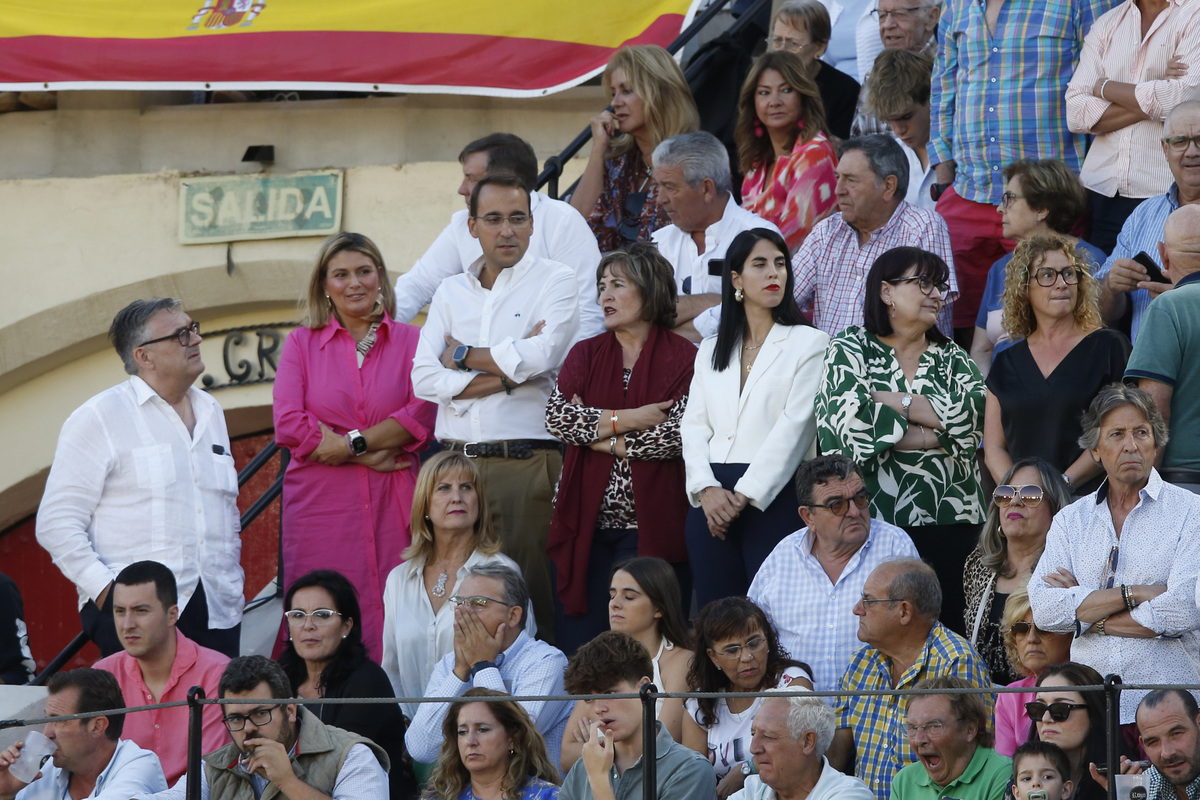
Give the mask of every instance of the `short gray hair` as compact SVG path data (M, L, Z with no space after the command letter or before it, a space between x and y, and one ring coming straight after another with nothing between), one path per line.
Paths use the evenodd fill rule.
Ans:
M181 308L181 301L167 297L154 297L154 298L135 300L116 314L110 327L109 338L123 362L125 371L130 375L138 375L138 369L132 353L145 339L146 333L145 329L151 317L163 310L173 310Z
M501 563L492 563L473 566L467 572L468 577L475 576L500 580L504 586L502 598L507 605L521 607L523 615L529 613L530 594L526 583L521 574L515 570ZM522 624L528 621L522 618Z
M1142 389L1118 382L1101 389L1081 418L1082 435L1078 439L1079 446L1085 450L1095 449L1098 445L1103 421L1108 414L1124 406L1132 406L1140 412L1151 426L1156 448L1166 444L1169 438L1167 425L1152 396Z
M818 456L802 463L795 473L794 484L798 505L809 506L813 503L815 486L835 480L846 480L852 475L862 476L860 467L852 459L837 453Z
M921 616L935 622L941 613L942 599L942 592L937 574L930 565L918 559L905 558L884 562L884 566L899 570L887 586L888 597L910 602Z
M814 732L817 737L815 756L820 757L826 753L833 740L836 726L835 712L825 701L806 692L798 692L794 687L771 687L763 699L765 701L777 699L788 702L787 725L791 739L798 740L808 731Z
M692 187L697 187L706 179L712 180L718 190L727 193L731 191L731 174L729 154L724 145L712 134L705 131L695 131L676 135L661 142L652 153L653 168L664 168L681 167L685 182Z
M897 180L896 197L902 201L906 196L909 183L909 169L907 157L900 146L892 136L883 134L873 134L851 138L844 142L839 152L839 160L849 152L855 150L862 152L868 161L869 167L878 180L882 182L889 176L895 176Z

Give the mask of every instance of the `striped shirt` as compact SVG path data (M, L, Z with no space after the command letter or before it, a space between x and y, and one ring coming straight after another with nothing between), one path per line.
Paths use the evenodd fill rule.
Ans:
M1142 15L1134 0L1127 0L1099 18L1086 36L1079 65L1066 91L1067 122L1072 132L1089 133L1112 103L1092 95L1094 85L1102 79L1135 84L1135 96L1148 119L1096 136L1088 152L1080 177L1086 187L1110 198L1119 192L1122 197L1147 198L1164 192L1173 179L1160 143L1165 115L1180 102L1200 97L1200 4L1190 0L1172 0L1154 20L1144 39L1141 31ZM1170 59L1178 56L1189 68L1184 78L1167 80L1163 77Z
M857 757L856 776L864 780L880 800L889 800L893 776L905 765L917 760L911 749L903 726L906 720L904 696L862 696L854 695L839 699L839 728L850 728L853 734ZM839 683L839 691L854 692L911 688L919 681L932 677L959 676L973 686L991 688L992 682L982 660L967 640L936 622L928 637L925 648L893 686L891 678L891 660L874 647L865 646L856 654ZM992 714L993 696L987 693L988 714Z
M889 220L871 235L865 244L859 245L857 230L843 220L839 211L815 225L793 257L794 293L801 310L811 310L810 318L816 327L833 337L851 325L863 325L866 276L877 257L893 248L903 246L919 247L939 255L950 268L949 281L950 287L937 323L939 329L948 336L952 335L952 304L959 294L946 222L938 214L901 201Z
M945 5L938 31L939 46L933 74L932 90L930 162L956 161L955 191L963 198L975 202L997 205L1004 190L1003 166L1016 159L1057 158L1078 172L1086 147L1086 136L1068 131L1063 97L1081 49L1084 36L1094 19L1112 5L1112 0L1006 0L1001 7L993 35L984 21L986 0L950 0Z

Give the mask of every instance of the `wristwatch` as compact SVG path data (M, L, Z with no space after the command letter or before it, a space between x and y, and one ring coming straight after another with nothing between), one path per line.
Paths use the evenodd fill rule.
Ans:
M365 437L357 428L348 432L345 437L350 451L353 456L357 456L365 454L368 450L368 446Z
M909 417L910 408L913 401L912 393L905 392L901 399L902 413L906 421Z
M931 199L936 203L944 192L947 189L953 184L949 183L934 183L929 186Z
M468 345L458 345L453 352L452 359L459 370L466 371L468 368L465 361L468 356L469 352L472 348Z
M752 757L741 763L740 769L742 776L748 776L758 774L757 769Z

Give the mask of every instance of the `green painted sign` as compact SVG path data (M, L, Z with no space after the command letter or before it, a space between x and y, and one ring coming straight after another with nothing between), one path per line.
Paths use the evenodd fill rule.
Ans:
M245 240L333 235L341 229L343 174L339 169L280 176L247 176L193 177L182 180L180 190L179 239L181 244L201 244Z

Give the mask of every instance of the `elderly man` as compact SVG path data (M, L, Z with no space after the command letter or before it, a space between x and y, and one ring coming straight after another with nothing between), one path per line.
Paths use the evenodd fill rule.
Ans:
M244 574L241 568L237 476L222 408L211 395L192 386L205 369L200 353L199 327L173 298L153 298L131 302L114 317L109 336L131 379L91 398L65 421L37 516L36 537L62 572L77 587L82 627L105 657L122 650L113 623L111 590L116 574L132 562L150 558L167 566L175 575L179 589L179 629L195 642L234 657L239 650Z
M1160 689L1149 692L1138 706L1136 717L1140 739L1152 766L1143 773L1148 777L1148 800L1183 800L1200 796L1200 709L1194 696L1188 691L1177 689Z
M884 53L900 51L916 54L924 54L929 58L931 70L937 47L937 30L941 9L940 0L927 1L923 0L878 0L877 7L873 12L879 23L879 34L885 50L876 56L870 72L865 75L853 127L853 135L857 136L878 133L887 133L888 123L873 110L873 97L878 96L880 87L872 84L872 76L879 67ZM927 138L920 143L923 151Z
M780 695L764 698L754 718L750 750L754 774L747 776L743 788L731 796L730 800L874 800L874 796L861 780L845 775L834 769L824 755L833 740L836 719L833 710L820 699L790 692L786 689L771 689Z
M1185 205L1169 216L1159 248L1164 271L1174 288L1149 306L1143 318L1139 336L1126 369L1125 379L1133 379L1153 397L1169 429L1170 439L1166 447L1157 451L1156 463L1164 480L1200 494L1200 205Z
M842 146L835 189L839 210L816 225L793 257L794 293L801 309L812 309L810 317L816 326L833 337L849 326L863 324L863 303L866 277L876 258L887 250L902 246L918 247L941 256L950 268L950 291L943 297L944 303L938 322L939 331L951 335L951 308L958 292L946 224L937 214L913 206L906 201L909 177L908 160L892 136L872 135L849 140Z
M767 615L777 632L781 645L795 658L812 666L814 690L833 690L861 643L857 638L852 609L860 599L867 576L882 563L897 558L918 558L918 552L907 533L897 527L870 517L868 493L858 466L843 454L823 455L800 465L795 477L795 490L804 527L784 538L762 563L747 594Z
M719 318L722 261L729 245L741 231L760 227L779 232L775 225L738 206L731 193L731 176L728 153L717 137L703 130L674 136L661 142L653 153L653 176L659 187L657 200L673 223L654 232L652 239L674 270L678 293L676 331L696 342L716 334Z
M904 736L899 696L862 696L863 691L913 688L923 679L945 676L961 676L969 686L991 687L991 681L984 663L968 642L939 623L942 593L937 576L929 565L913 559L887 561L872 571L853 610L859 618L858 638L867 644L855 654L837 689L847 694L839 699L839 727L828 759L836 767L844 770L857 753L856 774L868 784L879 800L888 800L894 775L914 758Z
M464 177L457 191L468 207L474 186L487 174L504 173L518 177L529 192L533 228L528 247L530 256L545 258L567 265L575 272L579 288L580 339L603 332L602 314L596 301L596 268L601 256L596 240L586 221L568 204L535 191L538 171L537 159L532 147L524 140L510 133L494 133L469 143L458 155ZM409 323L431 299L444 278L465 272L483 254L480 242L469 230L469 208L463 208L453 214L449 223L411 269L396 279L396 320Z
M1101 280L1101 307L1107 321L1111 322L1123 316L1130 300L1133 308L1131 334L1136 345L1142 319L1151 300L1169 288L1170 284L1150 280L1147 270L1132 259L1142 251L1157 261L1159 243L1163 235L1166 221L1171 213L1180 207L1200 203L1200 101L1191 101L1177 105L1169 114L1164 124L1162 145L1174 182L1165 194L1145 200L1131 214L1124 223L1116 245L1109 258L1095 276Z
M483 687L519 696L563 695L567 658L560 650L528 636L523 623L530 595L520 574L500 563L471 567L451 601L455 606L454 647L435 667L425 692L426 697L455 697L474 687ZM435 762L442 743L442 724L449 705L438 703L423 703L404 736L409 752L417 762ZM561 745L572 706L568 701L533 701L521 704L545 739L552 764L560 762Z
M1083 415L1080 443L1104 469L1108 477L1098 490L1062 509L1053 519L1042 556L1027 587L1035 625L1045 631L1074 634L1071 659L1091 666L1102 675L1119 674L1126 683L1194 684L1200 682L1200 618L1195 595L1200 559L1200 496L1163 481L1153 466L1156 448L1167 443L1166 425L1151 396L1141 389L1115 384L1100 391ZM1129 690L1121 694L1120 721L1132 737L1137 703L1146 692Z
M97 669L79 669L54 675L49 682L44 714L51 720L45 727L45 735L57 744L52 763L47 763L32 782L24 784L8 770L18 758L23 743L14 744L0 754L0 798L27 800L121 800L167 789L159 760L155 754L121 737L125 714L112 714L80 719L58 720L59 717L124 708L121 690L112 674Z
M919 761L900 770L892 783L892 797L896 800L938 800L951 797L957 800L996 800L1003 797L1012 772L1012 760L994 750L994 735L989 729L991 715L982 695L975 694L927 694L909 696L907 703L907 720L905 728L909 742ZM914 690L935 690L970 688L969 684L957 677L943 677L920 681Z

